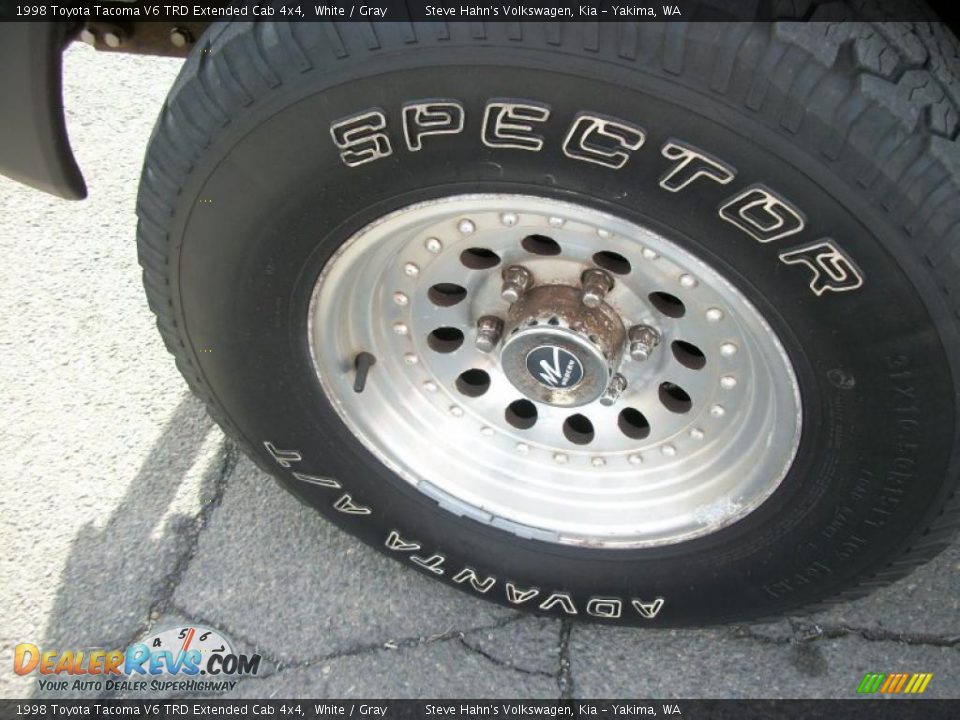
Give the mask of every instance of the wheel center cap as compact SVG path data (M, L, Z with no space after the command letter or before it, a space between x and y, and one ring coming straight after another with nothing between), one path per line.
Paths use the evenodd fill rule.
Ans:
M532 288L511 306L503 333L504 339L500 354L502 369L512 385L529 399L558 407L574 407L590 403L602 395L622 358L626 334L623 324L616 312L605 303L593 309L582 305L579 288L566 285L543 285Z
M584 376L584 365L577 356L559 345L544 344L537 347L530 351L526 357L526 366L528 371L538 382L546 387L554 389L563 389L572 388L579 384Z

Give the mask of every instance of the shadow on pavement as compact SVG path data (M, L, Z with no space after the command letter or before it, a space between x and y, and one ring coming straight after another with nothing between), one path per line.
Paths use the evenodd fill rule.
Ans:
M74 540L61 577L56 599L43 635L36 643L50 649L124 648L144 633L151 619L165 610L180 575L189 559L202 523L199 513L206 504L219 501L219 490L236 457L226 439L214 444L204 442L214 426L200 400L188 393L182 399L104 526L88 522ZM168 515L180 492L190 491L185 481L197 484L198 503L192 492L185 509L201 508L191 515L179 510ZM204 459L199 480L191 479L191 469ZM59 679L69 679L71 687L75 676L61 675ZM35 686L34 696L48 695ZM61 698L75 693L55 693Z

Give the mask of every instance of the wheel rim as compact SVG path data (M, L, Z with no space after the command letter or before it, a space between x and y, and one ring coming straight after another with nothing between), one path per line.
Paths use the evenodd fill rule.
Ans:
M308 325L311 352L323 390L346 426L389 469L450 511L527 537L565 544L601 547L644 547L672 544L718 531L753 511L777 489L795 458L801 431L801 404L796 376L780 340L751 303L714 269L665 238L635 224L580 205L525 195L462 195L407 206L372 223L345 242L325 264L312 295ZM525 394L505 349L509 335L486 353L477 348L478 320L491 317L507 322L512 305L502 297L505 269L518 266L528 271L545 298L559 286L581 289L585 270L602 268L614 283L601 302L621 320L624 330L648 326L661 335L646 361L632 358L628 339L621 359L609 367L626 380L626 389L608 406L593 398L580 406L556 406ZM355 391L355 358L364 352L377 358L360 393ZM572 332L559 320L561 334Z

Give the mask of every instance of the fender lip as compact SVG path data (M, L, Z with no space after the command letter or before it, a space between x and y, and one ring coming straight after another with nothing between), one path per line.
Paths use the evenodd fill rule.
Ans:
M37 189L65 199L80 200L87 196L86 184L72 152L67 134L62 101L62 50L68 40L69 23L48 22L32 23L0 22L0 97L5 98L0 105L0 174Z

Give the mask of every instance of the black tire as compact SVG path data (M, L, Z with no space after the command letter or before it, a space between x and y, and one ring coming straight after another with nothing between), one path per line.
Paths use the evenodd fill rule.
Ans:
M946 546L960 519L957 409L960 386L960 150L957 146L959 90L956 40L940 25L841 23L837 24L429 24L235 24L214 26L188 59L158 122L148 153L138 200L138 246L148 297L164 339L184 376L228 434L283 485L343 528L414 569L475 594L461 572L466 567L496 582L483 596L518 609L626 624L683 625L762 617L853 597L899 578ZM676 545L638 550L597 550L533 541L451 514L388 471L347 430L324 396L311 363L305 329L310 291L325 260L352 233L380 215L417 200L458 192L519 191L587 204L659 230L725 272L764 314L784 343L798 374L804 409L801 450L786 480L760 508L720 532ZM641 124L648 139L622 170L572 160L559 150L572 118L584 110ZM806 214L804 231L781 242L760 243L716 215L720 203L754 184L773 188ZM479 121L490 98L527 98L551 105L542 152L492 149L479 142ZM428 139L421 152L407 152L398 130L402 103L419 98L456 98L467 111L463 133ZM730 187L704 181L672 194L657 186L667 163L658 150L673 137L718 156L737 170ZM348 168L330 137L330 124L371 107L382 108L394 151L386 158ZM780 254L826 238L851 262L838 277L863 279L856 291L811 293L812 269L782 262ZM332 506L342 493L296 481L295 471L337 478L355 502L374 509L370 516L347 515ZM442 556L441 574L427 571L384 543L393 530L418 543L422 557ZM532 598L508 597L507 583L540 591Z

